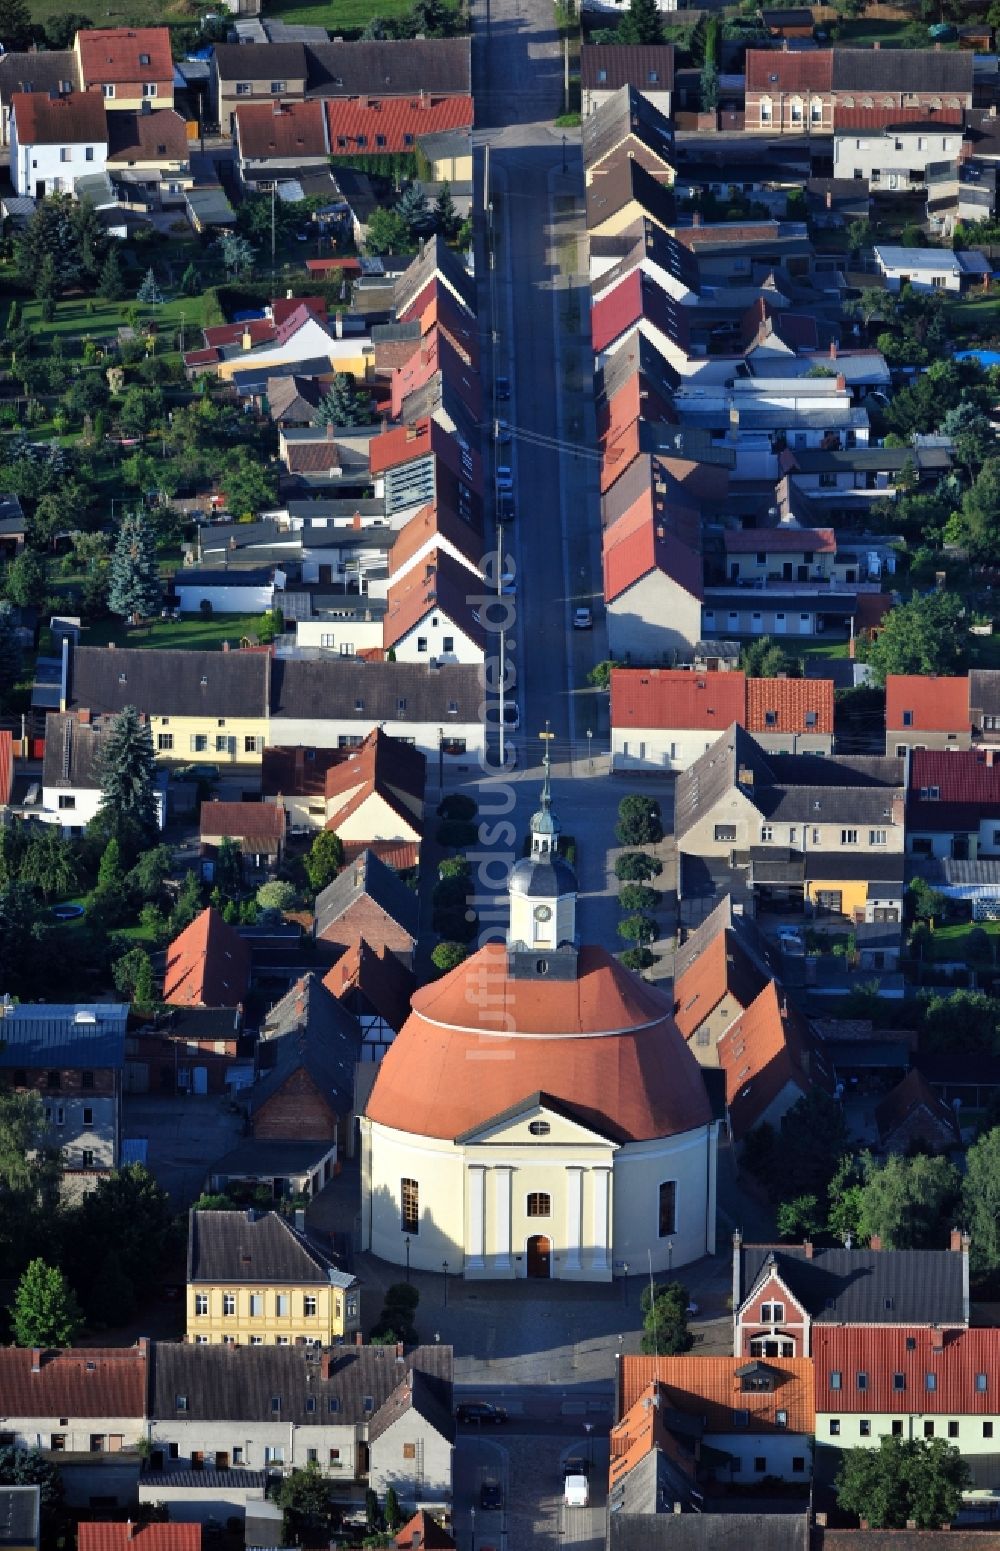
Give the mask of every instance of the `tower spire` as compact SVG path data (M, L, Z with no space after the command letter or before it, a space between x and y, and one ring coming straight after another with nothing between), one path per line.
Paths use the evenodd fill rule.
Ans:
M538 735L543 742L543 769L544 773L540 807L531 818L531 852L534 857L555 851L560 826L552 811L550 745L555 736L550 727L550 723L546 721L545 730Z

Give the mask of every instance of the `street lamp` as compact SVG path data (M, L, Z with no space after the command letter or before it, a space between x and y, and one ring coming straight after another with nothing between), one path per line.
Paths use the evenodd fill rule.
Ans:
M672 1270L672 1253L673 1247L672 1240L667 1240L668 1266L668 1275Z
M623 1268L624 1272L622 1285L623 1295L623 1301L627 1306L628 1298L627 1284L629 1271L629 1265L627 1261L623 1261Z
M565 174L567 170L566 151L567 138L564 133L562 136L562 172Z
M471 1551L475 1551L475 1527L476 1511L474 1506L470 1507L471 1529Z
M593 770L593 756L592 752L593 746L593 730L587 729L586 735L588 742L588 769Z
M443 1260L444 1286L444 1307L448 1307L448 1270L449 1264L447 1260Z
M587 1439L587 1453L586 1455L588 1467L592 1466L592 1459L591 1440L594 1424L585 1422L584 1426Z
M406 1256L406 1281L409 1286L410 1282L410 1236L406 1234L404 1241Z

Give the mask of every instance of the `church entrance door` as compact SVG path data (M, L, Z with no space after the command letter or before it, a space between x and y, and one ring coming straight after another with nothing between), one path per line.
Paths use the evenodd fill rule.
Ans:
M529 1278L537 1278L548 1279L551 1274L550 1266L551 1260L551 1242L546 1236L536 1235L528 1238L527 1249L527 1274Z

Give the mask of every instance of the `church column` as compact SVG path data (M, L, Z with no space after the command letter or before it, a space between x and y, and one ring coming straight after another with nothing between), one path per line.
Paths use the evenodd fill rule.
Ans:
M563 1261L563 1269L568 1272L575 1272L581 1269L580 1255L583 1214L583 1186L584 1170L578 1167L570 1167L566 1171L567 1207L566 1230L566 1249Z
M486 1168L481 1165L470 1165L467 1172L467 1190L469 1206L468 1235L468 1251L466 1259L466 1269L472 1271L484 1269L485 1237L485 1212Z
M509 1166L501 1166L494 1169L495 1197L495 1270L508 1272L511 1268L511 1201L513 1168Z
M610 1269L610 1195L611 1167L597 1167L591 1170L591 1178L593 1186L593 1251L592 1268L597 1271L606 1271Z

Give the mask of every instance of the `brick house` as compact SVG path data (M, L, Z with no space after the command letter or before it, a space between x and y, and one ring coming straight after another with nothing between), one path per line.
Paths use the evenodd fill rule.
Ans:
M370 850L366 850L316 897L315 935L318 941L346 948L355 947L362 938L395 953L407 967L411 967L418 926L418 904L416 894Z
M972 56L968 53L935 49L880 49L877 44L871 49L836 49L801 51L748 49L746 56L745 130L758 133L829 134L838 126L840 112L852 114L857 110L878 111L895 116L901 110L920 109L930 120L936 114L972 109L973 84Z
M251 1129L255 1140L315 1140L336 1142L341 1152L351 1149L353 1137L350 1121L353 1105L355 1065L360 1058L361 1032L356 1018L324 987L318 976L310 972L297 982L266 1016L260 1031L257 1079L251 1097Z

